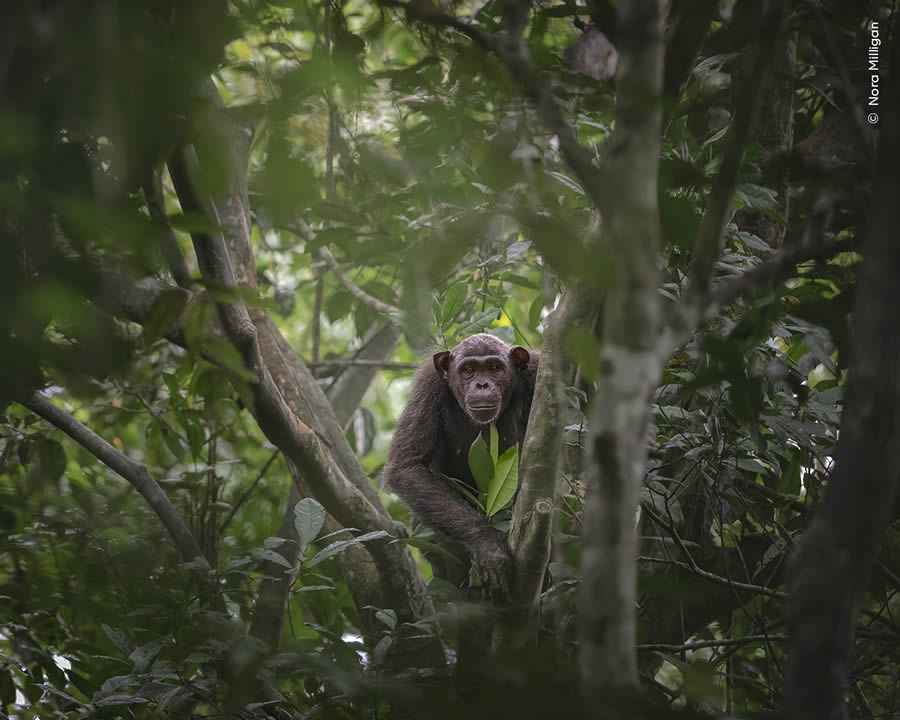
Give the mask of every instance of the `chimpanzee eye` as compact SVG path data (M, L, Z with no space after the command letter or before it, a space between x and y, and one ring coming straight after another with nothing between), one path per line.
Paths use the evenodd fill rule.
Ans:
M493 364L490 368L492 372L499 372L502 370L502 366L498 364Z
M471 366L467 366L462 369L462 371L463 375L467 377L472 377L474 374L474 368Z

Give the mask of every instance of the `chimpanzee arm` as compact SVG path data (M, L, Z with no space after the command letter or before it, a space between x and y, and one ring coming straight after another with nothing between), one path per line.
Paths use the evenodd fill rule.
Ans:
M419 372L407 405L398 423L384 472L388 487L402 497L416 515L432 527L463 545L480 570L484 581L492 591L507 594L510 563L504 535L492 526L486 516L479 512L434 474L429 465L439 447L446 439L447 428L443 428L444 404L451 401L444 381L429 364Z

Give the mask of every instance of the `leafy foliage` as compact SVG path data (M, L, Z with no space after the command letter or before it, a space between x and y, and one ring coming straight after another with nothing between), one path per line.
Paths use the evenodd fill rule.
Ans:
M459 34L412 22L387 3L147 2L82 3L57 0L10 10L9 65L0 64L0 162L11 180L0 193L0 357L0 713L18 718L219 717L235 710L295 709L312 717L403 717L418 714L542 717L575 711L576 598L580 587L585 410L602 367L596 335L584 327L566 333L562 349L581 369L568 388L563 452L566 462L554 529L552 580L543 591L539 648L481 669L484 691L472 698L456 693L448 675L398 651L410 637L456 642L455 625L483 611L461 602L459 590L431 580L436 615L407 623L390 607L358 607L337 562L373 543L403 542L432 556L442 551L425 536L403 537L364 527L332 531L319 501L302 497L287 517L297 542L279 532L292 471L246 411L253 375L234 346L215 330L217 300L239 297L256 310L278 309L278 327L325 387L339 388L353 366L341 363L389 322L403 335L394 360L412 364L430 344L447 347L480 330L533 348L562 286L585 279L610 284L610 256L584 188L561 159L559 147L499 62ZM858 256L848 252L826 262L807 263L789 283L728 307L670 360L652 402L651 457L641 497L639 650L645 694L654 707L756 714L777 708L783 670L785 561L825 488L835 453L845 371L852 347L850 308ZM153 299L142 327L105 313L119 278L131 290L168 273L161 233L140 190L174 147L190 138L204 162L203 184L215 196L226 195L230 140L200 88L211 75L249 149L248 177L256 290L170 289ZM723 15L699 28L709 37L671 104L659 173L665 295L678 298L730 125L732 78L738 76L744 45L739 28ZM773 248L758 234L761 217L799 246L819 182L858 202L860 182L845 165L784 184L772 165L783 159L753 147L746 154L716 274L720 280L738 276L768 260ZM850 705L853 717L891 716L898 702L896 645L900 544L894 527L882 552L857 634ZM155 476L202 548L223 608L209 598L155 516L128 484L82 447L14 402L35 388ZM587 149L602 163L615 117L612 85L574 73L562 63L575 5L531 8L529 49ZM838 74L815 20L800 10L792 19L801 49L791 76L796 145L828 140ZM407 367L379 372L351 429L359 461L376 484L408 385ZM469 453L480 504L490 518L509 505L518 483L517 448L498 456L495 428L489 445L479 435ZM292 580L279 652L261 652L250 636L266 581ZM205 219L181 213L167 176L163 210L200 289L186 232L211 229ZM500 28L503 3L456 7L488 29ZM857 204L836 217L832 232L855 238L862 214ZM849 38L859 33L862 15L837 11L831 21ZM352 287L324 266L320 248L329 248ZM379 490L378 497L401 522L410 518L393 496ZM381 313L368 297L396 310Z

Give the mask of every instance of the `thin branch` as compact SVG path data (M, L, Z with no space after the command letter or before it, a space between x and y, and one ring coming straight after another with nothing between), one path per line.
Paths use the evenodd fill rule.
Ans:
M678 653L700 649L736 646L771 641L777 641L782 642L787 640L787 635L750 635L740 638L688 642L680 645L659 643L640 644L636 647L640 651L654 651Z
M783 2L773 0L762 7L764 14L756 47L756 54L749 72L745 75L746 83L738 93L734 115L725 140L725 148L719 172L714 182L694 250L688 274L689 282L687 294L691 302L702 302L708 291L716 261L720 253L723 234L730 215L731 206L745 149L750 139L756 111L761 102L761 91L776 40L781 31L784 14Z
M696 572L701 570L673 525L663 520L653 509L649 503L641 503L641 509L650 517L652 521L660 526L668 532L670 536L675 542L687 560L692 572Z
M205 569L195 571L204 587L210 587L210 569L200 546L166 494L146 467L130 459L85 425L38 393L34 393L26 398L20 399L19 403L61 430L127 481L143 496L168 532L185 562L201 562Z
M386 370L392 370L396 371L405 370L415 370L419 367L418 363L395 362L388 360L380 360L353 358L345 359L333 359L307 363L307 367L311 369L347 367L374 367Z
M825 261L840 253L853 250L859 240L849 236L841 236L827 241L824 236L832 210L833 197L827 196L818 200L804 234L804 240L802 244L780 250L763 263L738 276L722 280L710 293L705 304L700 298L686 298L678 305L670 306L664 332L671 334L668 346L674 348L686 342L704 320L714 317L731 304L751 298L765 289L773 287L795 275L797 266L808 261Z
M182 287L189 288L191 284L190 274L176 236L169 222L166 211L160 171L156 168L142 186L150 217L159 229L160 233L159 241L162 254L177 284Z
M281 450L276 449L270 456L254 480L250 485L239 497L233 504L231 509L228 515L219 527L219 534L222 535L225 531L237 512L249 498L258 484L263 479L270 467L279 455Z
M773 258L745 273L722 283L713 291L711 301L706 313L707 318L713 316L726 307L740 300L755 296L764 289L771 287L794 275L797 265L810 261L825 261L836 255L853 249L857 239L850 237L841 237L815 246L791 247L776 254Z
M763 586L747 583L733 581L726 577L720 576L697 567L693 567L687 563L665 558L657 558L646 556L639 556L638 561L670 565L687 571L715 583L775 598L783 599L787 598L787 593Z
M533 67L524 38L519 31L522 0L511 2L518 9L510 10L505 21L512 24L513 33L499 35L491 33L474 23L467 23L455 17L439 12L434 12L431 5L401 2L397 0L378 0L381 7L394 7L403 9L409 19L455 30L465 35L485 51L495 53L506 67L508 71L534 103L537 113L546 129L557 136L561 153L580 181L591 200L601 209L608 205L609 191L609 180L604 172L593 163L593 154L578 141L576 132L567 115L555 100L551 86Z
M497 52L499 44L498 37L474 23L468 23L458 18L433 10L433 6L409 3L398 0L378 0L378 4L382 7L392 7L404 10L408 19L448 28L453 29L469 37L477 45L488 52Z
M317 363L319 359L321 336L321 317L323 305L324 289L324 272L322 268L318 268L316 272L316 281L313 314L311 325L312 341L312 347L311 358L313 363Z
M326 263L347 291L356 298L373 309L377 312L385 314L397 314L401 312L398 308L374 297L358 286L344 273L336 259L327 248L323 247L319 249L319 255Z

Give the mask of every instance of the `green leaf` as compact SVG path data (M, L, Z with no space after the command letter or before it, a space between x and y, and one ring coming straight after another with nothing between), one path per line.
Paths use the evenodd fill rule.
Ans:
M553 171L548 171L548 174L573 192L579 195L585 195L583 188L576 182L567 176L561 173Z
M529 323L531 327L536 327L540 324L541 318L541 314L544 308L544 298L542 294L538 294L534 299L529 307L528 314Z
M498 308L490 308L486 310L477 312L468 320L460 324L456 330L456 335L462 338L482 331L491 325L499 313Z
M274 550L262 548L254 548L249 552L252 556L260 560L268 561L286 568L290 570L293 568L290 562L282 555Z
M126 634L122 631L105 624L101 624L101 628L116 648L125 653L130 653L134 647Z
M483 506L479 498L471 489L468 485L460 480L441 473L439 473L438 477L457 491L478 507L483 509Z
M184 290L179 288L165 291L158 296L151 307L147 321L143 327L143 337L145 346L149 346L167 334L178 322L187 304L190 295Z
M348 540L337 541L327 546L319 552L306 564L307 568L311 568L327 559L336 555L344 551L352 545L362 543L375 539L391 537L386 531L381 530L367 533Z
M517 447L513 445L504 452L497 462L495 473L487 494L486 512L489 518L504 508L514 496L518 486L518 466Z
M739 184L735 191L736 196L742 200L745 205L756 210L769 210L776 209L778 205L777 192L769 188L753 184Z
M0 673L0 709L5 709L6 706L14 702L16 695L14 682L10 674L5 670Z
M463 561L447 549L434 542L422 538L414 537L408 537L404 538L399 538L392 542L397 542L404 543L410 546L415 547L424 552L437 554L458 564L462 564Z
M488 329L487 333L499 338L510 345L515 344L515 330L510 326L502 326Z
M231 342L223 338L209 337L203 339L203 351L210 355L216 363L229 370L245 381L251 381L255 380L255 373L244 366L244 361L240 354Z
M116 705L129 705L144 704L150 701L148 699L140 696L132 695L115 695L103 698L93 703L95 707L100 708Z
M660 193L659 201L660 217L663 238L667 245L689 250L693 247L699 230L701 216L697 213L694 201L685 197L675 197L665 193Z
M42 479L54 483L62 477L66 468L66 456L63 447L59 442L46 438L37 438L32 447L37 450L37 459L36 470Z
M530 247L531 245L530 241L524 240L520 241L515 241L508 246L506 252L506 261L512 263L521 260ZM520 279L529 284L523 284L526 288L535 285L526 279Z
M137 648L130 653L129 658L134 664L134 671L137 673L143 672L149 668L151 662L165 646L171 644L171 636L166 634L151 641Z
M325 517L325 510L319 502L312 498L303 498L294 506L294 524L298 535L301 554L305 553L307 547L318 535L324 523Z
M462 310L464 306L467 295L468 285L464 282L460 282L455 284L449 288L442 303L441 312L441 326L445 327L452 323Z
M499 447L499 435L495 424L490 425L490 454L493 466L496 467L498 459Z
M375 612L376 618L392 630L396 627L397 621L396 612L390 609L380 609Z
M494 462L490 452L480 432L470 447L468 458L468 462L477 486L479 490L482 494L487 492L494 474Z
M332 324L346 316L352 309L356 299L346 291L340 290L331 295L325 305L325 315Z

